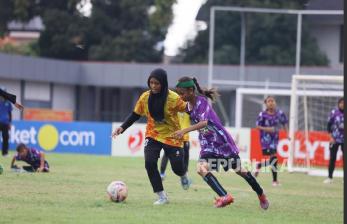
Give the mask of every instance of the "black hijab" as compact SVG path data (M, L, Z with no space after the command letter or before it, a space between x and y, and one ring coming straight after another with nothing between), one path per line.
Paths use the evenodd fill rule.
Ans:
M149 89L150 87L150 78L154 78L159 81L161 85L161 89L159 93L153 94L151 90L148 101L148 107L150 115L152 116L154 120L158 122L162 122L164 119L164 108L168 94L168 86L167 75L166 71L160 68L156 68L158 69L153 70L150 75L147 82Z

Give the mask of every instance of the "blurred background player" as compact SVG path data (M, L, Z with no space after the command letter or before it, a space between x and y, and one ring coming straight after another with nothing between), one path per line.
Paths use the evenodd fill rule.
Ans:
M341 147L342 153L344 152L344 148L343 150L344 144L344 98L340 98L338 101L338 106L332 110L329 117L327 126L327 130L331 135L330 153L330 157L328 171L328 178L323 182L326 183L332 183L333 179L333 174L335 167L336 158L339 147Z
M7 95L5 94L1 94L0 97L0 130L2 134L2 156L6 157L8 156L9 140L9 132L11 127L12 117L12 106L9 100L8 100L2 95ZM5 89L2 89L2 92L5 92Z
M20 169L15 163L15 161L23 161L29 164L29 166L23 166L23 169L28 172L49 172L49 165L47 161L45 160L45 156L44 152L40 152L39 150L33 148L29 148L24 144L22 143L18 145L16 149L17 153L16 154L13 158L11 164L11 168L16 169Z
M262 162L257 163L255 172L253 176L257 177L260 171L261 167L265 166L265 167L270 165L273 179L272 186L279 186L278 178L277 173L277 147L279 139L279 132L281 124L285 129L288 135L288 120L286 116L282 110L278 109L277 110L275 98L269 95L264 101L266 108L264 111L260 112L256 121L256 126L260 131L260 141L262 149L262 154L266 157L270 156L269 160Z
M201 148L199 162L197 168L199 174L204 180L219 196L215 201L215 207L219 208L227 206L234 201L233 197L222 186L214 175L209 171L214 170L218 170L219 165L223 164L223 168L226 172L231 168L248 183L257 194L259 199L261 208L268 209L269 203L262 189L252 174L241 166L241 161L239 155L239 150L230 135L223 126L219 118L209 103L207 97L214 101L218 95L215 90L202 90L195 78L183 77L178 81L177 88L177 92L184 101L188 102L186 110L194 124L191 126L182 130L177 131L172 135L179 139L185 134L195 130L199 130L199 140ZM201 95L195 95L195 89L196 88Z
M189 139L189 135L188 133L183 136L184 146L184 162L185 168L188 174L189 160L189 154L190 144ZM182 129L186 128L190 126L190 119L189 114L188 114L184 112L183 113L179 112L178 115L180 124ZM160 175L162 179L163 180L164 180L166 175L165 172L167 165L168 161L168 157L164 154L161 160L160 171Z
M167 73L164 69L159 68L152 71L147 81L147 84L150 89L142 94L136 104L134 111L130 114L125 122L112 133L112 137L115 137L123 132L142 116L147 117L146 136L144 152L145 160L145 167L154 192L160 197L154 204L159 205L165 204L169 202L167 194L164 190L157 163L160 156L161 149L164 149L165 154L169 158L172 169L175 174L181 177L181 185L186 191L189 187L191 182L187 177L184 162L183 139L177 139L172 137L172 133L180 129L178 114L178 112L185 112L185 104L176 93L168 89Z

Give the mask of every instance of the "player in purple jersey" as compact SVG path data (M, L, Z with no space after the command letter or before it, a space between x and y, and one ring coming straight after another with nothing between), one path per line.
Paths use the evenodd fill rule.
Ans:
M226 172L231 168L239 175L247 181L248 183L257 194L262 208L267 210L269 203L262 189L256 180L249 171L241 167L241 161L239 155L239 150L230 135L223 126L220 120L209 103L207 97L214 101L217 94L217 92L213 90L202 90L195 78L183 77L178 82L176 86L177 92L180 96L187 104L186 110L189 115L191 120L194 124L187 128L175 132L173 136L177 138L182 138L187 133L195 130L199 130L199 140L201 148L199 162L197 168L197 172L204 180L219 196L215 202L215 207L225 207L234 201L233 197L222 186L214 175L209 171L214 170L219 170L220 164ZM196 95L195 90L196 89L202 95Z
M338 101L338 107L332 110L329 116L327 126L327 131L331 134L330 155L329 165L328 172L328 178L323 182L326 183L332 183L333 177L333 172L334 172L337 153L339 147L341 147L342 152L344 152L343 148L344 146L344 100L345 99L341 98Z
M286 116L282 110L278 109L277 110L275 98L269 95L264 101L266 108L264 111L260 112L256 121L256 126L260 131L260 138L263 156L270 156L269 160L262 162L257 164L256 169L254 175L257 177L262 166L269 166L270 164L273 178L273 186L278 186L279 184L277 176L277 147L279 139L279 129L283 126L288 134L288 120Z
M13 157L11 164L11 168L19 169L17 168L19 168L16 164L15 166L15 161L23 161L29 164L31 166L23 166L23 169L29 172L49 172L49 165L48 163L45 159L45 154L33 148L29 148L24 144L22 143L17 146L16 152L17 150L17 154Z

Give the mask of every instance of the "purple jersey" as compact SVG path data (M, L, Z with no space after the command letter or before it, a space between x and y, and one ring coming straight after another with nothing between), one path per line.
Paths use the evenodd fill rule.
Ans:
M28 148L28 152L26 156L25 157L21 157L18 153L15 155L16 160L23 161L27 163L36 169L40 167L40 151L37 150L33 148ZM46 160L45 163L45 167L48 167L48 164Z
M344 143L344 116L343 111L342 111L337 108L336 108L332 110L328 119L328 122L329 130L333 138L335 139L336 143Z
M276 131L272 132L266 132L262 130L260 130L260 137L261 145L263 150L268 149L277 149L277 146L279 138L279 130L281 125L284 125L283 126L288 123L288 120L286 116L283 111L279 110L276 110L274 114L270 114L265 110L261 112L260 112L256 121L256 126L269 127L274 127Z
M201 121L208 121L207 126L199 130L199 140L201 148L200 156L208 155L212 155L218 157L230 157L231 155L238 154L239 150L230 135L223 126L220 121L218 117L206 98L202 96L197 96L196 101L196 105L191 109L187 104L187 111L190 115L191 120L193 123L197 123Z

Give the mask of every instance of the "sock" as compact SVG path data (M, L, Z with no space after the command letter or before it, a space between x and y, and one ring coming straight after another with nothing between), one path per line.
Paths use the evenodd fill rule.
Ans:
M277 182L277 157L275 156L273 157L271 157L270 160L270 165L272 166L271 169L273 178L273 182Z
M248 183L257 194L259 196L263 194L263 190L260 186L256 179L254 178L250 172L247 172L246 175L241 175Z
M161 192L157 192L157 196L158 195L160 199L166 199L167 197L166 193L164 192L166 191L159 191Z
M217 179L212 173L208 172L206 176L203 178L206 183L220 196L224 196L228 194L227 193L226 191L221 185L218 181Z
M186 172L182 177L181 175L181 179L187 179L188 177Z

